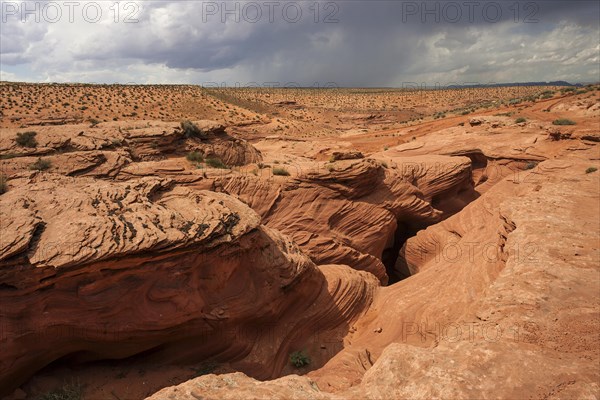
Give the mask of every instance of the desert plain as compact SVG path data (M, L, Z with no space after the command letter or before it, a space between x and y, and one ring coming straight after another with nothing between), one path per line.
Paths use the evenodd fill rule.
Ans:
M0 395L10 399L408 399L600 399L600 85L487 87L426 90L326 88L206 88L190 85L120 85L0 83Z

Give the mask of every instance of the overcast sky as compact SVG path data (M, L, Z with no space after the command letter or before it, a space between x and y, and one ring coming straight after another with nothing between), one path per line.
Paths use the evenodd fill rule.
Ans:
M29 1L1 1L0 42L0 79L11 81L121 83L177 83L242 85L363 86L410 86L414 82L430 86L451 84L564 80L575 82L595 82L600 80L600 9L598 1L442 1L438 2L408 1L222 1Z

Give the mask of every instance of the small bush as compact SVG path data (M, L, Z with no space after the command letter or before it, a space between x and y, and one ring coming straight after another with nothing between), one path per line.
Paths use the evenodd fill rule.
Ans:
M44 394L38 397L37 400L83 400L83 386L79 383L73 382L64 384L63 386L59 388Z
M34 148L37 146L37 142L35 138L37 134L36 132L30 131L29 132L19 133L17 133L16 142L19 145L25 147Z
M101 121L93 118L91 119L89 119L90 124L91 122L91 127L95 127L97 125L101 123Z
M0 195L6 193L8 189L7 184L7 178L2 174L0 174Z
M526 164L525 168L526 170L530 170L536 167L537 165L537 163L533 162L528 162L530 163Z
M515 122L516 124L523 123L527 121L526 118L520 117L516 119Z
M272 175L283 176L290 176L290 174L286 169L282 168L273 168L272 173L274 174Z
M38 158L38 159L35 163L31 164L29 168L32 170L44 171L50 168L52 164L50 160L42 159L43 158Z
M227 169L228 168L220 159L216 158L207 158L205 161L207 165L213 168L223 169Z
M598 170L596 167L591 167L587 168L585 172L586 172L586 174L592 173Z
M204 162L204 158L202 154L198 152L194 151L187 154L186 157L187 160L193 162Z
M309 356L303 351L297 351L290 354L290 363L297 368L299 368L310 364L311 360Z
M200 364L197 366L191 368L194 370L196 378L197 377L212 374L218 366L216 363L212 362L207 362L205 363Z
M185 137L189 138L196 137L200 137L202 136L202 132L197 125L192 122L188 120L184 120L186 121L182 121L180 125L184 133Z
M573 121L568 119L558 119L553 121L553 125L573 125L577 124Z

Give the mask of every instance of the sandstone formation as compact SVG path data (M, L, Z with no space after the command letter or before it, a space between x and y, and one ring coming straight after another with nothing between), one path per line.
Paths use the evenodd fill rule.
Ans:
M598 116L598 95L592 90L490 109L489 97L505 93L505 88L476 94L486 99L481 111L464 113L459 92L438 92L427 106L408 96L407 106L398 111L380 99L397 100L397 96L340 90L332 100L319 92L199 91L195 87L158 88L142 89L172 99L169 121L147 120L137 113L153 114L152 99L112 118L96 103L80 115L11 115L0 121L0 231L0 395L36 397L53 389L71 375L82 380L84 398L152 399L293 398L303 399L478 398L599 398L600 262ZM447 106L437 96L458 104L455 115L418 117ZM101 98L113 96L108 88L65 87L70 96L87 90ZM304 365L291 365L290 357L301 350L310 360ZM18 144L18 134L35 130L35 143ZM135 97L142 88L125 87L117 94ZM557 118L572 118L574 125L555 125ZM29 89L52 96L45 86Z
M154 349L153 358L180 362L201 357L236 359L248 354L255 345L260 350L239 364L239 368L258 377L268 378L286 362L289 346L309 335L344 325L369 304L375 280L342 267L329 267L322 272L286 238L277 232L260 225L260 218L243 204L226 195L210 192L198 192L171 185L169 181L144 178L123 183L95 182L82 178L75 179L51 174L37 174L29 178L27 190L15 189L1 196L3 237L0 260L2 335L2 387L17 385L33 370L66 356L79 361L123 357ZM319 309L309 309L313 301L320 304ZM337 271L330 280L325 277ZM274 339L288 336L286 341Z
M392 286L379 289L368 312L355 323L348 336L348 345L322 368L304 377L287 376L274 381L259 383L239 374L202 377L158 392L150 399L191 399L199 397L214 399L237 394L251 398L375 398L515 398L526 392L535 398L596 398L599 391L597 361L599 356L597 332L600 327L600 300L597 277L598 271L598 180L584 172L589 159L597 156L597 151L589 150L585 153L565 154L562 161L546 161L533 170L506 177L460 213L419 233L407 241L404 251L412 277ZM572 217L583 222L577 226L572 226Z
M222 191L235 195L258 212L266 225L277 229L290 236L318 264L339 264L350 265L354 268L371 272L385 284L389 280L383 260L384 251L397 252L402 236L421 227L437 222L442 218L448 205L443 198L455 199L458 192L467 197L473 194L469 158L460 157L429 156L394 159L388 164L371 159L343 161L325 165L311 163L293 164L289 167L296 179L282 181L274 179L266 180L252 176L229 176L222 179ZM368 215L368 223L363 219Z

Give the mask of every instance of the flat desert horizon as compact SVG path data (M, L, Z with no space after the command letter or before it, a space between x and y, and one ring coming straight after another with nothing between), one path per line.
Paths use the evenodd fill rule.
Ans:
M381 399L600 399L600 4L588 1L476 2L426 1L113 1L0 1L0 396L6 400Z

